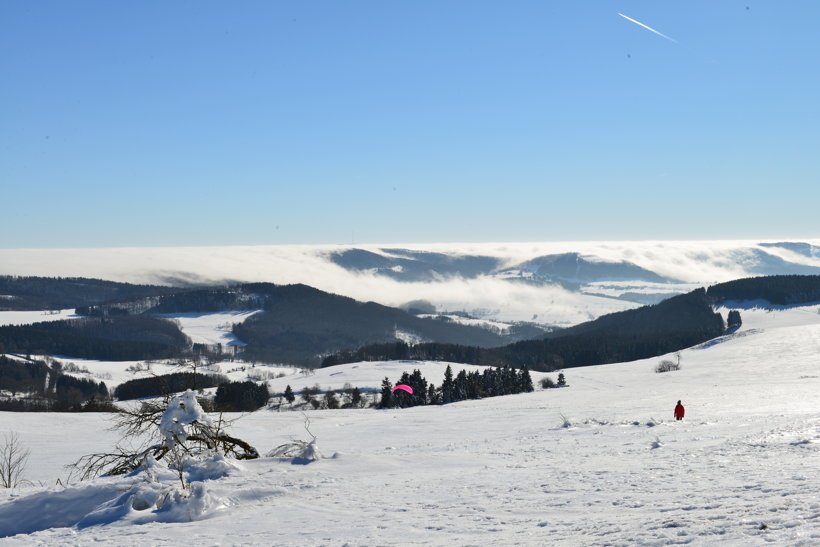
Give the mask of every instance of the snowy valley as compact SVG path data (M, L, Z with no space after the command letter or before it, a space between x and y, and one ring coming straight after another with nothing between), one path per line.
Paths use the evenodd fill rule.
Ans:
M160 467L126 476L67 482L65 465L88 453L109 450L118 439L107 414L0 413L0 431L18 431L21 443L31 450L24 486L0 492L0 531L9 545L104 544L129 545L192 543L270 545L545 545L714 545L815 545L820 543L820 386L820 307L815 305L780 309L744 308L741 330L681 352L681 370L659 374L654 369L662 357L634 362L564 370L569 387L444 405L382 410L360 409L277 412L265 409L236 417L232 430L264 453L293 439L309 441L305 416L322 457L308 463L278 456L242 461L213 460L189 471L189 491L182 491L177 478ZM306 375L294 370L268 381L272 392L318 384L324 389L348 384L376 389L385 376L394 381L402 371L416 369L439 385L445 364L428 362L377 362L340 365ZM687 409L682 422L672 419L672 406L680 398ZM539 378L556 375L532 373L537 386Z

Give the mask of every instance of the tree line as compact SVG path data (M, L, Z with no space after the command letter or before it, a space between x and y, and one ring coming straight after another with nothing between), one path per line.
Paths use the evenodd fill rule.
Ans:
M715 285L709 287L707 292L710 299L716 303L721 303L729 301L748 301L762 299L774 305L794 305L820 302L820 275L776 275L741 279Z
M0 294L10 298L0 299L0 310L45 310L68 309L91 305L114 300L126 300L172 293L181 290L173 287L146 285L138 285L86 278L78 278L15 276L2 275L0 279Z
M119 400L126 400L150 397L162 396L184 391L188 389L195 390L214 387L229 381L226 376L218 374L206 374L191 372L178 372L168 374L132 379L118 385L114 390L113 396Z
M118 400L126 400L150 397L163 397L188 390L196 391L216 387L217 389L212 403L205 403L211 410L228 412L247 411L253 411L267 404L269 397L269 393L265 383L259 384L252 381L230 381L226 376L219 374L206 374L191 372L178 372L169 374L134 379L122 383L115 388L114 395Z
M382 382L380 407L385 408L443 404L470 399L475 399L528 392L533 392L533 383L527 367L517 370L507 367L486 368L481 371L477 370L468 372L462 368L454 377L452 367L448 364L441 386L437 387L425 379L417 368L412 373L404 372L394 386L386 376ZM395 387L401 385L411 387L412 393Z

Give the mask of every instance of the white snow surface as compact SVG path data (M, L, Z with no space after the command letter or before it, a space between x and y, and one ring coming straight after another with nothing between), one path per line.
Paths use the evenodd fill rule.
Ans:
M232 334L232 325L240 324L250 317L262 311L260 310L252 310L250 311L200 312L168 314L156 314L157 316L175 320L184 334L190 338L192 342L210 345L222 344L224 346L242 346L247 345Z
M64 310L42 311L41 310L31 311L0 311L0 326L14 325L13 326L33 324L34 323L74 319L82 316L74 315L74 309L68 309Z
M389 410L258 411L239 417L231 431L264 453L293 439L312 440L302 424L308 415L315 449L325 456L302 466L282 457L238 462L209 461L187 471L190 493L179 492L172 475L155 468L130 476L54 485L57 477L66 478L63 466L83 454L109 449L117 439L105 414L0 413L0 434L13 429L32 453L25 476L32 483L16 490L0 490L0 534L3 545L173 545L177 544L294 545L820 545L820 305L780 310L742 309L743 326L738 332L681 352L681 371L656 374L653 367L664 357L627 363L564 370L569 387L439 406ZM272 389L318 383L324 388L349 384L375 387L387 375L394 383L401 371L419 368L428 380L440 385L444 363L392 362L343 365L269 381ZM674 422L671 412L678 398L686 406L686 419Z

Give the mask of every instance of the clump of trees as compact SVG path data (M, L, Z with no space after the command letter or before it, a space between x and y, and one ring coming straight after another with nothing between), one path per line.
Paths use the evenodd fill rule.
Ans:
M191 389L195 390L216 387L229 381L226 376L219 374L206 374L191 372L179 372L168 374L129 380L118 385L114 390L114 396L120 400L126 400L147 397L162 396Z
M215 411L236 412L254 411L267 404L269 397L269 393L266 383L258 384L252 381L244 381L242 382L231 382L221 383L217 389L214 401L214 407Z
M301 405L295 405L297 397L290 385L287 385L285 391L280 395L289 404L292 409L306 405L310 405L313 409L337 409L362 408L367 404L364 396L359 388L346 383L343 388L337 390L329 389L323 392L321 387L318 383L313 386L307 386L303 388L299 395L302 402Z
M566 381L564 373L559 373L557 378L557 382L552 380L550 377L545 377L541 379L540 383L542 388L546 389L566 387Z
M448 364L441 386L437 387L425 379L417 368L412 373L404 372L395 385L406 385L412 388L412 394L402 390L393 391L394 386L387 377L382 382L380 407L384 408L442 404L464 400L514 394L533 391L533 383L527 367L518 370L508 367L486 368L482 371L476 370L468 372L462 368L454 377L452 367Z
M117 386L114 391L114 396L121 400L149 397L167 396L188 390L199 390L217 387L212 403L213 410L225 412L238 412L253 411L267 404L269 397L268 389L266 383L259 384L253 381L231 381L225 376L221 374L205 374L193 372L179 372L169 374L136 379L125 382Z

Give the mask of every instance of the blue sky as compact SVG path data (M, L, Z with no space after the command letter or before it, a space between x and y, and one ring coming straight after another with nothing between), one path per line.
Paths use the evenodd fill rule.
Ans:
M464 1L62 2L3 0L0 9L0 248L259 244L779 238L820 236L820 31L820 3L813 1L525 1L503 2ZM620 12L676 40L672 42L622 17Z

